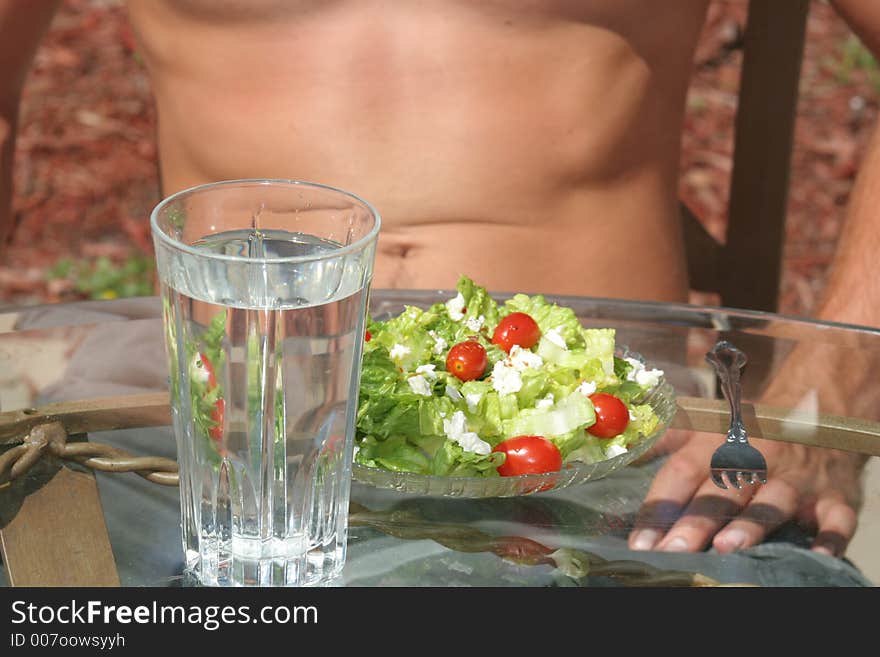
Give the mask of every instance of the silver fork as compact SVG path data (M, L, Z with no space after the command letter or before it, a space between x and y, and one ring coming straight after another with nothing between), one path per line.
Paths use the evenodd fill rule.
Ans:
M722 391L730 406L731 413L730 426L725 443L714 452L710 464L712 481L720 488L726 489L725 476L730 485L738 489L742 488L742 483L755 484L757 480L763 483L767 483L767 466L763 455L748 442L746 431L742 420L740 372L747 361L746 354L727 341L719 341L706 355L706 360L713 365L721 384Z

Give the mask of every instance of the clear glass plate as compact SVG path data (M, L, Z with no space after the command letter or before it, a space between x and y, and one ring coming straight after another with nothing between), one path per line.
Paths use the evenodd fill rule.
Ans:
M674 389L664 377L656 386L637 402L650 404L659 418L657 430L634 445L626 452L611 458L593 463L572 462L563 464L563 470L556 472L508 477L450 477L391 471L353 463L353 476L356 481L380 488L425 496L475 498L519 496L569 487L600 479L628 465L647 452L666 431L675 414L676 404ZM650 366L640 354L619 347L617 356L635 358Z

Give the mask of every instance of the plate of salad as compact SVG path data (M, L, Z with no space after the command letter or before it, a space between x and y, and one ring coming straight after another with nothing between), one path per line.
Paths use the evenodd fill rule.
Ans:
M641 355L616 344L614 328L584 328L574 311L538 295L515 294L501 303L467 276L461 276L454 294L427 307L407 306L397 316L367 321L357 413L353 475L357 482L422 495L466 497L498 497L523 495L571 486L607 476L643 455L664 433L675 413L675 395L662 370L650 366Z

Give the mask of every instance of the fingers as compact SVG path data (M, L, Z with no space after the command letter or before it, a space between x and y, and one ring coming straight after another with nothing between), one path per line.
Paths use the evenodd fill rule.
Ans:
M831 496L818 499L816 506L816 515L818 523L818 531L812 546L814 551L837 557L842 556L855 533L857 525L857 514L850 504L840 498Z
M710 545L723 554L758 544L783 524L795 518L818 529L812 550L835 556L842 556L856 531L858 505L846 497L858 498L850 489L858 476L845 477L842 485L816 478L816 466L788 456L784 461L776 454L775 468L767 484L720 489L709 479L708 463L716 444L698 434L668 458L655 476L628 540L629 547L634 550L699 551ZM782 461L789 467L779 467Z
M699 551L707 547L718 531L741 513L748 503L753 493L753 487L749 486L738 489L720 490L711 480L705 479L686 508L681 517L658 543L655 549L662 551L685 552Z
M767 535L795 516L798 508L799 494L797 490L783 479L771 478L768 482L757 489L754 495L738 516L719 531L712 541L713 547L722 553L727 553L757 544L765 539Z
M747 487L722 491L708 481L700 485L692 500L682 500L684 488L678 489L678 499L647 500L629 542L631 549L638 550L680 551L700 551L710 543L721 553L729 553L759 544L771 533L796 516L800 500L799 491L783 479L772 477L768 483L759 487ZM838 496L826 496L816 500L814 509L818 530L812 549L830 556L838 557L843 555L857 528L857 513L851 505Z
M711 453L715 446L714 441L708 441L704 449L694 449L689 446L673 455L659 470L653 480L628 541L631 548L637 550L653 550L666 532L681 516L683 511L694 497L708 481L706 464Z
M655 476L628 542L631 550L696 551L704 549L711 543L721 552L728 552L758 543L797 512L798 492L781 478L772 478L768 484L757 486L747 485L740 489L719 489L708 477L707 461L714 448L713 442L702 440L673 455Z
M771 479L766 485L762 486L737 518L733 520L714 537L713 545L720 553L726 553L758 544L777 528L797 515L800 500L798 490L782 479ZM857 511L838 495L825 495L815 502L814 512L818 528L812 547L814 551L837 557L842 556L855 533L857 525Z

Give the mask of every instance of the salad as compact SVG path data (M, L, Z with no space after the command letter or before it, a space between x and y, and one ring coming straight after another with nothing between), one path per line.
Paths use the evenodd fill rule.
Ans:
M497 477L558 471L573 461L591 463L615 457L654 432L660 420L650 405L638 401L661 382L663 371L646 368L640 360L615 356L615 330L608 328L584 329L573 310L548 301L543 295L518 294L501 304L465 275L458 280L456 296L425 309L409 306L398 316L384 321L369 321L366 329L356 427L354 462L363 466L393 471L455 477Z

